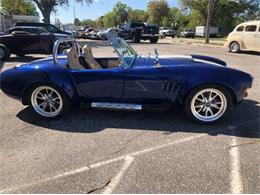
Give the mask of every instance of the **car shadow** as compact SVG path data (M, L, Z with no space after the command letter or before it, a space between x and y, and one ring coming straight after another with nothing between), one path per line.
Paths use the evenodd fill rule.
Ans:
M241 55L253 55L260 56L260 52L252 51L240 51L240 52L236 54ZM230 51L230 53L231 53L231 52Z
M235 136L251 138L260 138L260 124L259 118L260 108L255 101L250 100L246 100L237 107L225 119L214 125L199 125L192 122L188 119L181 108L172 109L166 112L141 112L119 111L96 110L81 108L72 110L70 113L59 119L50 120L39 117L28 107L17 114L17 117L24 122L45 128L53 130L74 133L94 133L109 128L155 131L159 131L165 134L169 134L178 132L193 133L206 133L213 136L221 134L234 136L235 131Z

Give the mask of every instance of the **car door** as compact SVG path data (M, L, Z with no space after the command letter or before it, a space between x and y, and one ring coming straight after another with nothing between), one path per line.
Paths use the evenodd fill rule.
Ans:
M255 47L257 51L260 51L260 24L258 27L258 31L256 33L256 37L255 41L256 47Z
M174 77L171 71L166 67L162 66L158 67L152 64L147 65L142 65L146 63L144 59L137 59L133 67L126 70L125 87L124 94L124 98L129 99L136 99L137 101L150 100L170 100L174 101L178 92L179 88L179 79ZM140 68L139 64L141 65Z
M40 42L39 34L35 33L26 32L22 32L18 33L14 32L12 41L16 48L16 52L14 53L28 53L28 54L32 53L37 53L38 50L40 46L39 44Z
M125 71L126 70L122 67L119 66L114 68L108 69L97 69L75 70L71 70L72 77L75 82L78 89L82 95L86 98L94 100L104 100L111 101L120 99L122 97L124 84Z
M256 39L257 31L256 33L257 27L256 25L247 25L245 28L245 35L243 40L246 48L247 49L251 50L252 49L256 49Z

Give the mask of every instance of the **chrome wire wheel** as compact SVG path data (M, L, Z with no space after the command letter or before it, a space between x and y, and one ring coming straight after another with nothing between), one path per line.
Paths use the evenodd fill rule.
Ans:
M63 100L61 96L58 91L51 87L47 86L43 86L36 88L33 92L31 96L31 102L33 107L36 112L42 116L50 118L53 117L57 116L62 110L63 108Z
M212 88L207 88L209 89L204 89L196 93L192 99L191 104L191 111L194 116L195 117L199 120L205 122L212 122L217 120L223 116L227 109L227 99L225 95L219 90Z

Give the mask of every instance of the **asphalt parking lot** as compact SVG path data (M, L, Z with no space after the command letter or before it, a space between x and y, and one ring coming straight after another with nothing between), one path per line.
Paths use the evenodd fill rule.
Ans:
M0 193L260 193L260 81L260 56L256 53L231 54L221 47L212 47L178 44L170 44L162 42L158 44L133 44L134 48L140 53L146 54L153 53L153 48L157 47L160 54L194 54L207 55L219 58L227 62L229 66L250 73L254 76L253 88L249 90L249 95L244 102L234 109L227 118L215 125L209 126L197 125L189 121L179 107L164 113L150 112L134 112L91 110L84 108L73 110L67 115L58 120L47 120L37 117L26 107L22 106L20 102L10 99L0 91L0 189ZM14 57L1 65L3 70L13 66L43 57L38 55L21 58ZM93 46L93 53L97 55L109 55L110 49L98 42L90 42Z

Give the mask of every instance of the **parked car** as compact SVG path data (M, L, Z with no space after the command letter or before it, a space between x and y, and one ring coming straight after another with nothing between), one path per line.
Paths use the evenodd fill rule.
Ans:
M86 39L90 38L89 35L89 34L93 32L95 30L92 28L89 28L85 29L85 37Z
M76 33L76 38L82 39L81 38L85 39L86 38L85 31L86 30L77 30Z
M195 34L193 30L189 29L186 29L180 33L181 37L188 38L194 38L195 36Z
M170 37L174 38L176 33L172 28L166 27L160 27L160 29L159 33L161 38Z
M116 28L108 28L110 29L102 30L97 33L99 38L103 40L107 40L113 37L118 37L119 33L120 30Z
M43 117L50 118L59 117L67 112L72 105L77 105L82 102L88 104L93 108L98 108L122 110L157 110L167 109L174 103L180 103L189 117L195 121L204 124L210 124L218 121L228 113L234 105L236 105L247 96L247 91L252 85L253 80L252 76L244 72L227 67L227 64L221 60L212 57L195 55L185 56L162 56L155 48L155 56L146 57L142 55L138 55L134 49L121 38L112 39L112 45L119 57L94 58L90 46L83 46L83 54L73 47L67 52L67 56L56 56L58 45L64 41L59 40L55 45L53 58L48 58L44 60L31 62L5 71L0 74L1 80L0 86L2 91L10 97L20 100L25 105L30 105L37 114Z
M20 26L18 27L13 27L3 32L0 32L0 36L3 35L8 35L13 33L14 32L19 32L17 31L21 32L34 33L42 33L47 32L44 28L40 27L36 27L24 26Z
M232 52L236 53L240 51L255 51L260 52L260 20L256 21L252 21L243 23L236 26L234 30L228 35L227 40L224 46Z
M98 33L99 32L95 30L93 31L87 34L89 35L87 37L90 39L95 39L93 40L99 39Z
M136 43L140 43L141 40L150 40L151 43L157 43L159 38L159 27L155 25L146 25L145 23L141 22L132 22L134 23L122 24L119 28L121 29L120 36L121 37L126 40L132 40L132 42Z
M67 38L74 37L73 33L63 31L54 25L50 24L41 23L25 22L17 22L15 25L16 27L21 26L39 27L41 27L45 29L46 31L51 33L55 35L55 37L60 38Z
M58 38L53 34L48 32L43 28L33 27L15 27L8 30L7 31L8 33L0 36L0 60L7 59L9 58L11 54L14 54L18 56L23 56L27 54L52 54L53 45ZM70 46L66 46L64 44L62 48L60 48L59 52L63 52ZM18 31L14 31L14 29L16 30ZM12 34L7 34L10 33Z

